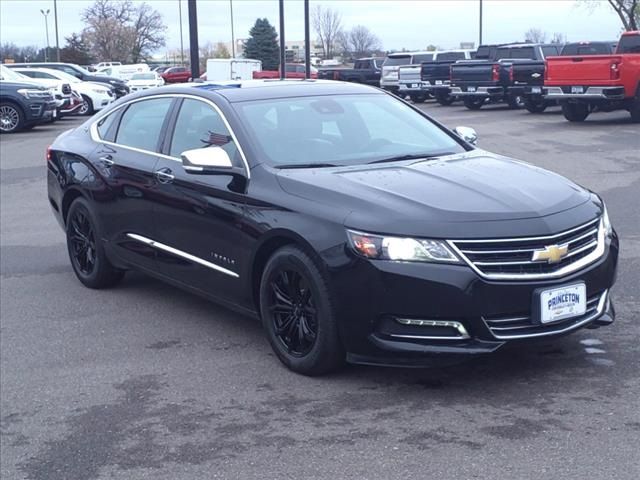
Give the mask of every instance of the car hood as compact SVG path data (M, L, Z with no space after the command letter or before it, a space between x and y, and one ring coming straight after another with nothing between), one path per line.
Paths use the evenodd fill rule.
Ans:
M47 90L44 86L40 84L35 81L22 81L18 82L1 80L2 85L6 87L13 88L26 88L42 90Z
M372 232L455 238L467 238L478 235L477 231L487 232L486 225L478 230L472 224L492 222L493 232L479 235L545 234L571 227L597 216L599 208L590 201L591 193L561 176L528 164L478 150L435 159L339 168L283 169L277 174L281 187L290 194L329 206L343 214L345 227ZM561 213L588 204L584 209L573 219Z

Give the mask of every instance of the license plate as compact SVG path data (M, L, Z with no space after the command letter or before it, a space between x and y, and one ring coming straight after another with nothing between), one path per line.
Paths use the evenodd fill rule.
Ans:
M57 110L53 110L52 113L52 117L55 119L57 116Z
M469 92L476 92L476 87L468 87L467 90Z
M443 81L442 83L442 80L436 80L435 83L437 85L442 85Z
M531 93L534 94L540 94L542 91L541 87L532 87L531 89Z
M550 323L565 319L582 315L586 312L586 285L582 283L567 286L544 290L540 292L540 320L542 324Z
M572 86L571 89L571 93L574 94L580 94L584 93L584 88L581 86Z
M418 88L419 85L414 83L410 85L410 88Z

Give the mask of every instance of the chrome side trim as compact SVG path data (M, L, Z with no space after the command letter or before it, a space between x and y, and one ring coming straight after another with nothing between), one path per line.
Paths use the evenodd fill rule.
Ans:
M446 241L450 248L477 274L483 278L491 280L527 280L550 279L562 277L577 271L596 261L604 255L606 249L605 234L605 229L600 218L578 227L558 234L547 236L509 239L477 240L457 240L462 243L480 243L503 242L510 242L551 239L566 235L598 221L600 221L598 232L597 246L591 253L584 257L553 272L543 273L516 274L504 273L483 273L455 244L456 240L450 240Z
M579 328L594 320L603 314L608 300L608 290L605 290L601 295L595 312L588 316L578 323L569 326L563 329L529 334L515 335L500 335L492 334L497 340L508 340L532 338L554 335L568 332ZM491 332L491 327L487 327ZM486 326L486 320L483 319Z
M236 135L222 111L215 103L208 99L194 95L184 94L177 94L166 94L147 96L131 100L120 105L106 114L96 116L95 120L91 124L89 129L92 140L98 143L126 149L140 153L151 155L169 160L173 160L182 164L182 159L155 152L119 144L100 139L97 129L97 124L102 118L130 105L137 102L159 98L187 98L203 102L213 107L220 116L222 120L229 132L241 156L248 180L250 177L250 168L246 156Z
M240 278L237 273L215 264L190 254L156 241L134 233L127 233L127 237L145 244L152 247L172 254L198 264L225 274L235 278Z
M462 340L469 339L470 336L462 323L455 321L433 320L405 319L407 318L396 318L395 320L399 323L406 325L426 326L448 328L453 328L458 331L459 335L457 336L436 336L416 335L394 334L389 334L391 337L413 339L436 340Z

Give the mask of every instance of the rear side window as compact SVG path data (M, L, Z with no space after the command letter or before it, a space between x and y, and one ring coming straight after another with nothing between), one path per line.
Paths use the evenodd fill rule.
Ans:
M591 55L610 54L613 50L611 44L603 43L576 43L565 45L562 50L561 55L567 56L578 55Z
M545 57L555 56L559 55L558 48L554 46L543 46L545 47L541 47L543 53Z
M438 55L437 59L439 60L437 61L454 61L466 58L464 52L446 52Z
M402 55L400 56L390 56L386 58L383 64L383 66L396 66L405 65L409 64L411 60L411 56L407 55Z
M524 59L535 59L535 54L534 47L515 47L511 48L500 48L497 50L496 59L505 59L509 58Z
M109 141L113 141L115 134L115 130L114 125L115 121L119 116L119 112L115 112L104 117L98 121L97 126L98 136L103 140Z
M626 35L621 37L616 53L623 54L636 53L640 53L640 35Z
M429 62L433 61L434 54L421 54L419 55L414 55L412 61L413 64L419 64L423 62Z
M171 98L159 98L136 102L129 106L122 116L116 138L116 143L122 145L153 152L157 151L157 147L160 135L165 118L173 99Z
M217 146L223 148L234 162L238 162L238 150L220 114L208 104L199 100L185 99L180 107L170 147L170 155L174 157L180 157L181 153L188 150Z

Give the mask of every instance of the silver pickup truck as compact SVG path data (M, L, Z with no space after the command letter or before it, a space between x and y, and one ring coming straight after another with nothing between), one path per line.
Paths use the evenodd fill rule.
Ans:
M440 63L448 69L447 63L453 63L459 60L466 60L474 58L475 50L465 49L458 49L454 50L444 50L431 52L431 57L415 64L400 66L398 71L399 87L399 95L404 96L409 95L413 102L420 103L424 102L432 92L436 84L424 78L423 71L423 64L429 62L436 63ZM437 80L439 86L444 84L448 84L448 74L445 78Z
M419 65L423 62L432 60L434 52L401 52L388 54L383 64L380 82L380 87L395 94L399 94L399 79L398 72L400 67L406 65Z

